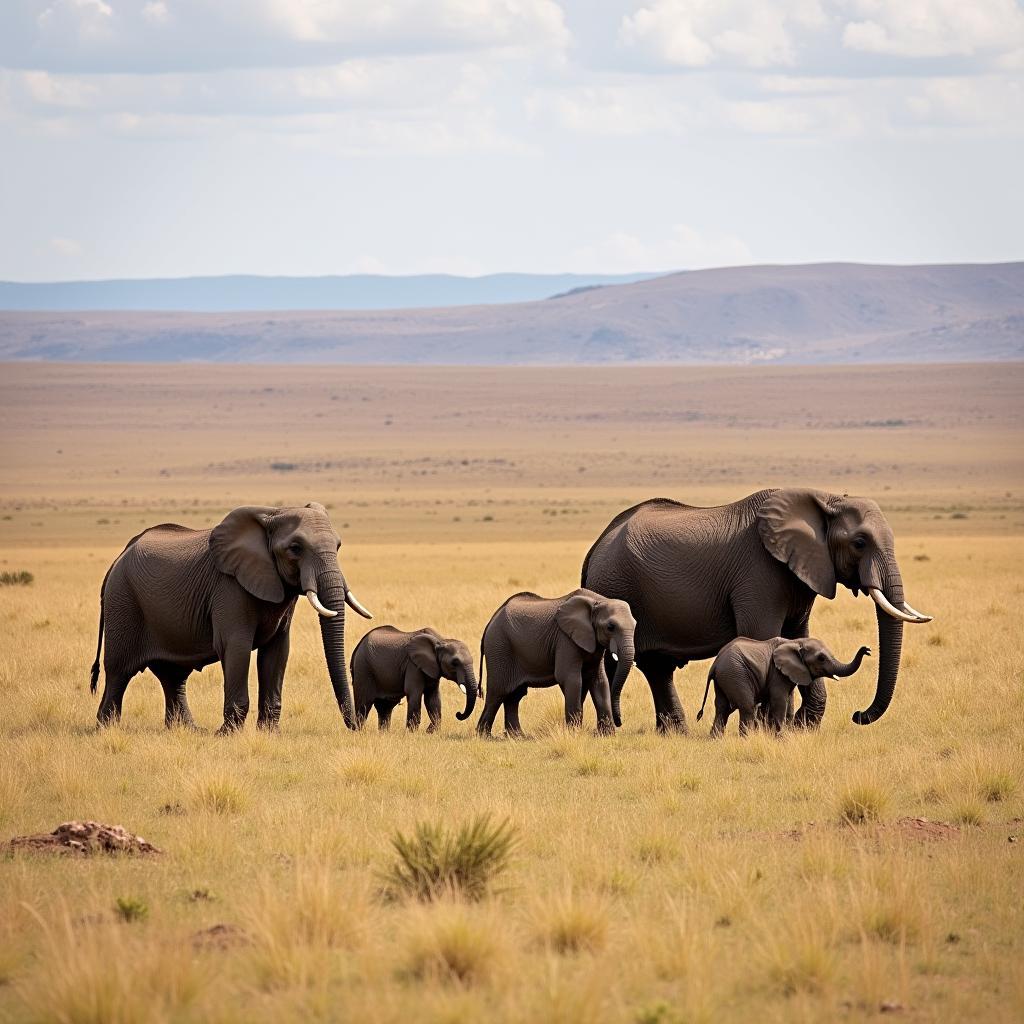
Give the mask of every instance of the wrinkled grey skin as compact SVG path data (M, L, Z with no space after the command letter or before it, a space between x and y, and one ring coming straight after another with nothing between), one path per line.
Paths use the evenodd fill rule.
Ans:
M626 602L606 598L582 588L559 598L547 599L531 593L521 593L509 598L493 615L484 632L481 644L481 677L485 660L487 668L485 705L476 729L482 735L489 735L499 707L503 707L507 735L520 738L523 734L519 718L519 704L529 687L560 686L565 698L565 719L568 726L578 728L582 723L582 702L588 691L594 700L600 733L614 733L609 684L601 658L608 652L617 655L621 672L627 673L633 661L635 621Z
M838 583L855 593L875 588L900 612L907 612L892 531L878 505L872 500L801 489L764 490L731 504L703 509L662 498L646 501L617 515L592 547L583 564L582 584L600 593L627 601L637 618L636 664L646 677L653 696L657 729L686 732L685 716L673 683L673 670L692 660L712 657L737 635L758 639L807 637L810 612L817 596L833 599ZM875 696L869 708L854 714L857 724L869 724L883 715L891 702L899 670L904 620L878 608L877 615L879 662ZM824 684L819 681L800 687L802 704L794 719L797 725L816 727L824 715L826 699ZM619 692L613 686L612 697L618 723ZM906 620L928 621L916 612Z
M124 694L131 677L147 668L157 676L165 694L165 724L195 726L184 693L189 673L220 660L224 674L224 718L221 733L242 726L249 711L248 674L251 651L258 650L258 727L272 729L279 725L284 674L289 652L289 632L297 597L312 590L324 607L320 620L324 652L336 700L348 727L357 725L347 671L344 643L346 602L369 617L350 593L338 561L339 539L322 504L312 503L304 507L277 508L257 506L236 508L213 530L195 530L172 524L156 525L132 539L107 572L101 588L99 636L90 689L95 693L99 670L100 648L104 646L105 686L97 717L101 725L120 719Z
M472 653L462 641L443 637L434 630L426 627L408 633L386 624L369 631L356 646L352 656L351 673L357 719L361 728L372 708L376 708L379 729L388 729L393 708L404 698L408 701L406 727L413 731L419 729L422 707L425 703L429 722L427 733L435 732L440 725L442 712L440 682L442 678L455 682L466 695L465 710L455 716L462 722L473 713L479 690Z
M793 640L777 637L763 641L740 637L727 644L715 659L708 674L704 697L697 719L701 721L711 682L715 687L715 719L710 735L720 737L732 712L739 711L741 736L761 721L777 732L793 719L792 704L793 691L798 686L810 686L813 681L829 678L845 678L855 673L870 650L862 646L849 663L841 663L820 640L811 637Z

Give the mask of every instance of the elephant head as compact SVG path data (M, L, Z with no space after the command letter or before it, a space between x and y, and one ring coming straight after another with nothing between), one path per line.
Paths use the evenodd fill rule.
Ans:
M311 503L303 507L280 508L249 506L234 509L211 531L209 546L217 569L235 578L246 591L261 601L278 604L303 592L319 615L325 657L335 696L347 726L353 729L357 727L345 656L345 603L367 619L371 614L355 597L348 587L338 561L340 542L323 505Z
M773 651L773 661L777 669L797 686L810 686L814 679L829 678L834 679L847 677L857 672L864 657L870 655L870 648L861 646L849 663L841 663L822 642L814 638L802 638L783 642Z
M893 532L879 506L869 499L834 495L808 490L780 490L772 493L758 512L758 529L763 544L770 554L787 565L801 581L822 597L835 598L837 584L869 594L876 604L879 644L879 667L874 699L868 709L854 713L853 722L867 725L881 717L891 702L899 670L904 622L921 623L931 620L905 603L902 577L895 557ZM819 719L824 710L823 706L811 712Z
M409 659L427 676L434 679L446 678L456 683L466 696L465 710L456 713L456 718L461 721L467 720L473 712L480 688L475 672L473 657L467 646L459 640L442 638L431 630L423 630L409 643Z
M605 598L591 591L583 590L569 596L558 609L557 618L558 627L586 652L593 653L599 646L608 650L617 664L611 688L613 718L616 726L621 726L620 695L635 658L634 638L636 622L626 601Z

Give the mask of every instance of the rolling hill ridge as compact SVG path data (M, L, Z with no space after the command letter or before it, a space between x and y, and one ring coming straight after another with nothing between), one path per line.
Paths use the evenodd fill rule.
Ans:
M527 365L588 363L795 364L1024 360L1024 263L985 265L888 266L845 264L746 267L683 272L631 283L581 289L543 300L517 303L400 310L187 313L159 312L0 313L0 360L180 362Z

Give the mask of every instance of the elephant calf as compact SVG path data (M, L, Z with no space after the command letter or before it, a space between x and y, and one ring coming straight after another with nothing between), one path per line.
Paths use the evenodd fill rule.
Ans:
M444 638L430 627L406 632L388 624L371 630L362 639L353 652L351 668L357 720L361 728L372 708L376 708L379 729L388 729L392 710L404 697L408 702L406 727L414 731L419 728L422 704L425 703L429 721L428 732L433 732L439 727L442 710L439 680L446 678L456 682L466 695L465 710L455 716L461 721L472 715L479 689L472 654L462 641Z
M624 677L633 663L635 621L625 601L607 599L592 591L581 589L559 598L546 599L530 592L513 595L495 612L484 631L481 646L481 675L486 658L487 678L485 705L477 726L479 734L489 735L498 709L503 705L506 733L514 738L523 736L519 718L519 705L529 687L560 686L565 698L565 722L572 728L582 724L582 701L588 691L592 696L597 710L598 728L601 733L614 733L615 728L609 683L602 661L606 650L617 659L616 679Z
M763 641L740 637L729 642L719 653L709 670L704 698L696 720L702 719L711 682L715 683L715 719L711 732L712 736L721 736L732 711L739 710L741 736L765 718L777 733L786 721L792 719L792 694L797 686L810 686L813 681L828 678L847 677L855 673L870 650L862 645L850 663L841 664L822 642L815 638L790 639L779 637Z

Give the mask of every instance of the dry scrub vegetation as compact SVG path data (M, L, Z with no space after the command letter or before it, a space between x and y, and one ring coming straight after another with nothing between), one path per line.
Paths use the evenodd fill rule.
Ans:
M331 696L312 610L297 610L280 734L165 731L160 686L146 674L128 687L123 726L96 733L87 677L95 642L97 587L108 562L145 514L151 522L180 518L185 492L172 504L153 494L129 515L108 493L104 506L85 481L57 501L58 478L19 471L0 526L0 569L32 571L32 584L0 588L0 621L6 641L0 665L0 838L47 830L72 817L123 824L165 851L151 858L0 855L0 1019L83 1022L294 1020L636 1022L858 1020L893 1011L910 1020L1019 1020L1024 1012L1022 883L1024 847L1024 642L1021 630L1024 560L1019 532L997 503L1020 488L1019 476L981 479L988 524L933 522L931 508L959 501L956 478L935 479L919 506L893 515L909 598L936 622L907 630L903 671L892 710L878 724L860 729L849 716L871 700L873 671L833 684L824 726L815 734L709 740L704 722L686 738L656 736L646 683L635 672L622 697L625 726L613 739L594 736L592 706L584 733L566 734L556 693L532 691L521 708L528 741L481 741L453 715L462 695L444 683L445 723L440 735L345 731ZM562 593L576 583L594 515L552 538L538 522L527 542L489 534L483 521L433 529L429 543L415 540L422 508L395 509L385 531L343 530L345 571L378 618L407 628L428 623L475 646L490 612L512 588ZM425 901L395 885L396 834L414 842L417 865L440 847L457 874L495 868L471 900L460 883L437 885ZM811 628L843 657L873 639L873 605L845 594L816 606ZM214 666L188 683L195 719L209 731L220 723L221 678ZM483 853L494 833L458 836L485 818L512 828L507 865ZM268 476L248 500L333 498ZM214 476L189 484L209 523L228 505ZM692 726L707 666L701 662L676 675ZM886 503L882 485L900 486L894 474L849 485ZM670 476L641 491L687 496L685 479ZM402 494L450 500L445 488L420 482ZM717 435L712 443L739 452L750 439ZM882 461L885 439L872 438L863 458ZM738 497L758 484L745 479L720 495ZM350 646L366 626L350 616ZM405 539L384 536L405 518Z

